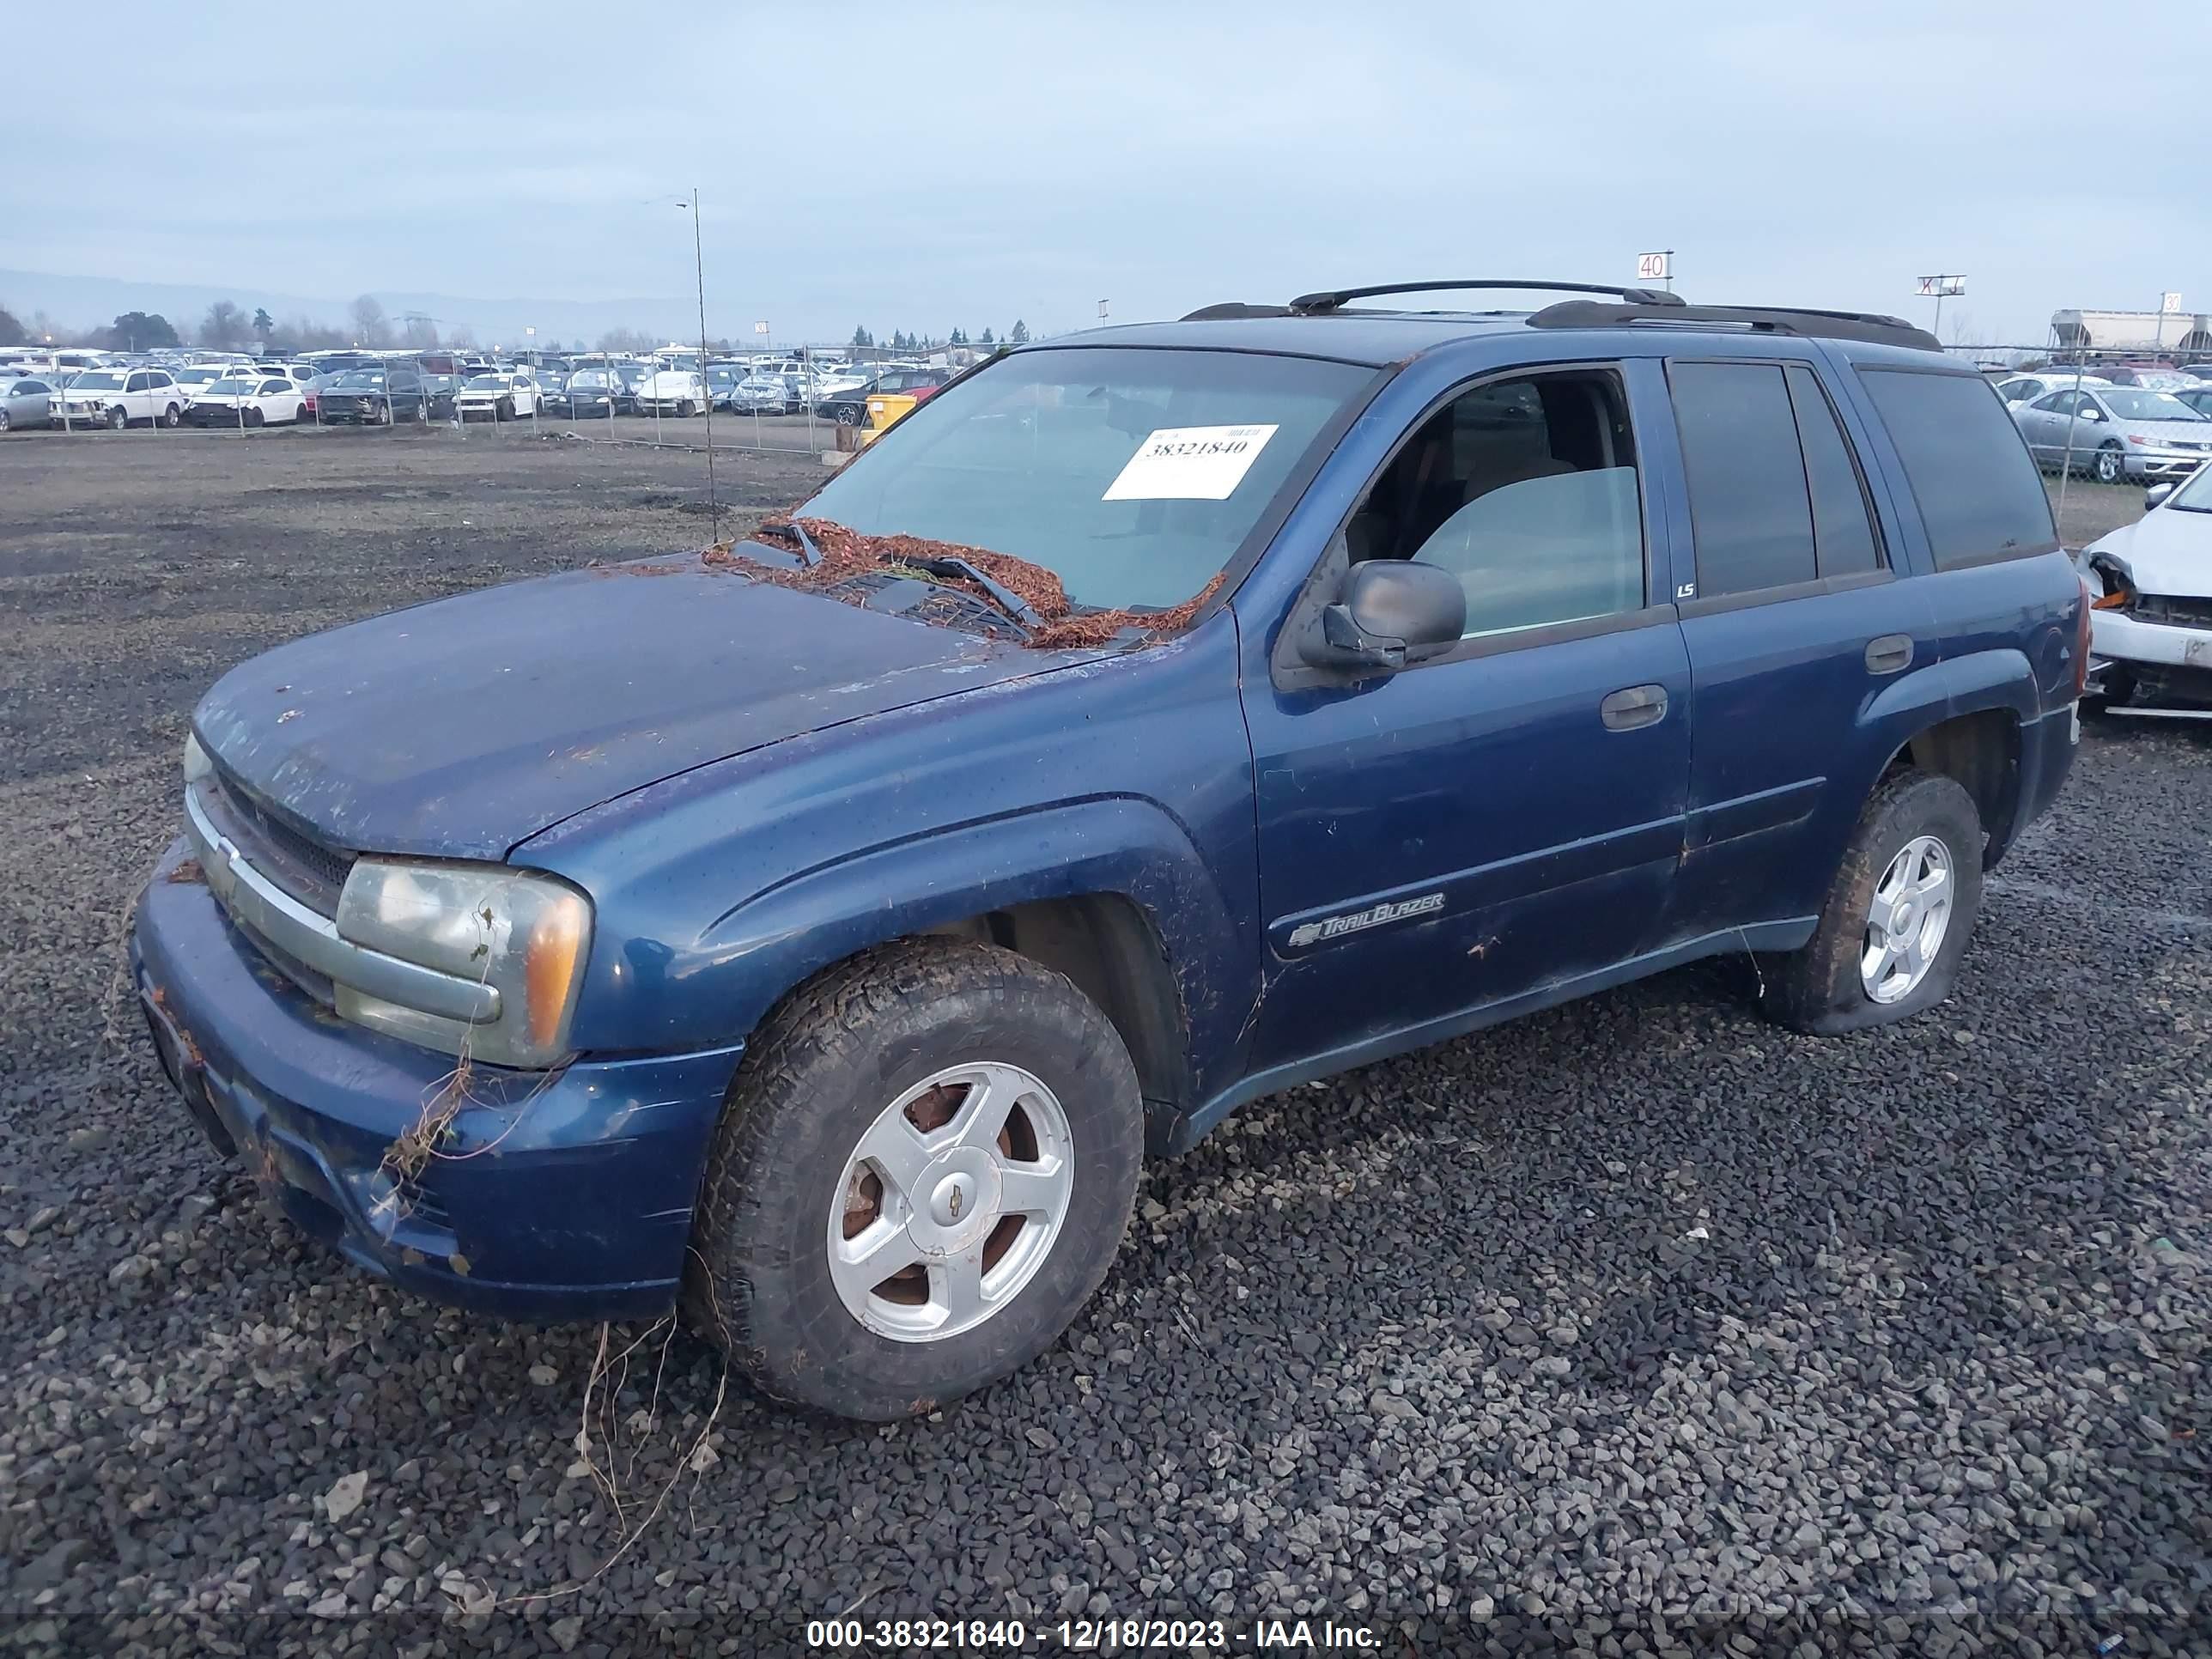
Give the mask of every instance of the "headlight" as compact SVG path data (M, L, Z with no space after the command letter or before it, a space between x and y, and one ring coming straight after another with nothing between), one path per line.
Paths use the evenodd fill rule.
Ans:
M185 783L189 787L208 776L212 770L211 763L194 733L188 731L183 754L182 765Z
M338 985L335 1005L341 1017L411 1042L501 1066L543 1069L566 1057L568 1030L588 951L592 923L590 902L556 878L487 865L407 863L365 859L356 862L343 890L335 920L339 935L354 944L491 987L499 992L499 1010L491 1019L474 1024L396 1004Z

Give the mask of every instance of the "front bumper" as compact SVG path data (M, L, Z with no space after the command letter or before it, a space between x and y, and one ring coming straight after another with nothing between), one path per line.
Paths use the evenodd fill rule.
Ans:
M240 423L240 412L238 407L228 405L217 406L196 404L186 407L181 413L182 423L198 427L221 426L234 426Z
M2134 665L2199 670L2212 673L2212 626L2176 625L2142 620L2123 611L2093 611L2092 626L2092 658Z
M665 1313L678 1288L707 1151L741 1048L629 1060L580 1060L552 1074L476 1066L440 1150L414 1182L399 1186L383 1168L386 1150L450 1088L453 1060L346 1024L278 971L233 926L194 870L181 838L167 850L138 904L129 951L135 984L165 1070L219 1152L238 1153L278 1206L301 1229L369 1272L438 1300L508 1318L596 1319Z
M2130 448L2126 456L2126 474L2130 478L2152 480L2187 477L2212 459L2212 453L2155 449L2142 450Z

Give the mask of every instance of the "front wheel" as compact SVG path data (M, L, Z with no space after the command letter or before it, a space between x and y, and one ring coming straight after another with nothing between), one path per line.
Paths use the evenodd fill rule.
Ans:
M2106 484L2116 484L2122 481L2124 471L2124 455L2117 445L2106 445L2097 452L2092 465L2093 476L2097 482Z
M835 418L838 425L848 427L858 427L860 423L863 410L858 405L842 404L836 407Z
M493 411L495 422L511 421L514 416L514 406L510 400L501 399L495 404Z
M679 400L675 406L674 414L677 418L688 419L692 417L695 412L695 406L687 400Z
M106 423L111 430L121 432L126 428L129 418L125 410L121 404L111 406L107 412Z
M264 411L258 407L249 407L245 413L244 424L250 428L258 428L265 423L265 416Z
M1899 1020L1943 1000L1949 994L1977 921L1983 887L1984 828L1972 796L1951 777L1905 769L1883 781L1869 797L1831 886L1813 938L1797 951L1759 957L1764 1011L1784 1025L1814 1034L1832 1035Z
M165 428L174 428L179 426L181 422L181 409L178 404L167 404L160 422Z
M393 417L392 407L387 404L379 404L374 410L374 421L376 425L389 427L392 422Z
M1103 1013L1063 975L996 946L930 938L869 951L811 980L773 1013L738 1069L708 1164L690 1252L684 1301L690 1318L773 1397L874 1422L918 1415L1018 1370L1058 1338L1103 1281L1126 1230L1143 1148L1142 1105L1130 1056Z

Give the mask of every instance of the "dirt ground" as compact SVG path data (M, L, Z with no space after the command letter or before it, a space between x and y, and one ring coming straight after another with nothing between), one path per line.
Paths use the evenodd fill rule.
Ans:
M123 982L127 907L179 817L179 753L193 702L234 662L308 630L500 580L707 541L703 455L434 432L21 437L0 449L0 1634L25 1654L793 1652L809 1617L1068 1619L1146 1614L1248 1622L1261 1613L1403 1622L1405 1653L2081 1653L2200 1654L2212 1620L2212 735L2149 722L2093 724L2061 801L1995 874L1956 994L1920 1018L1846 1040L1803 1039L1765 1023L1741 963L1706 963L1255 1103L1188 1156L1148 1168L1114 1273L1065 1339L1021 1375L924 1421L878 1430L801 1418L749 1395L704 1344L665 1325L540 1329L465 1316L390 1291L269 1218L245 1173L218 1160L161 1075ZM717 457L720 491L740 515L789 505L824 476L816 459ZM2072 537L2139 507L2139 492L2069 489Z

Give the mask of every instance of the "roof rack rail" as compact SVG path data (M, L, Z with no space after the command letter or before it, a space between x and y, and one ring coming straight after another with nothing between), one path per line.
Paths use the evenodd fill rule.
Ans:
M1291 308L1284 306L1240 302L1222 302L1204 307L1184 315L1181 321L1202 321L1267 317L1283 317L1293 314Z
M1647 323L1666 325L1734 325L1753 331L1855 341L1941 352L1942 343L1933 334L1893 315L1814 309L1762 307L1687 306L1679 302L1655 306L1634 301L1609 305L1587 301L1561 301L1529 317L1530 326L1550 328L1593 328Z
M1392 295L1462 289L1511 289L1552 291L1609 295L1634 305L1650 307L1682 306L1681 297L1666 290L1537 280L1472 279L1394 283L1320 291L1302 295L1291 301L1287 310L1293 314L1310 314L1339 309L1351 301Z

